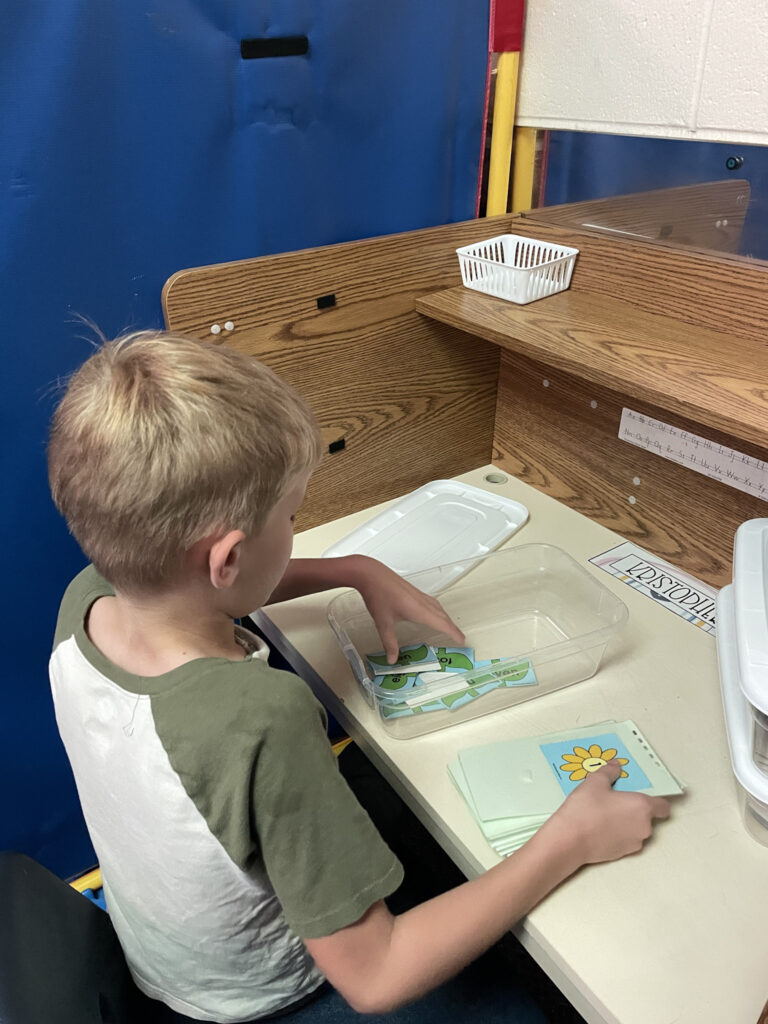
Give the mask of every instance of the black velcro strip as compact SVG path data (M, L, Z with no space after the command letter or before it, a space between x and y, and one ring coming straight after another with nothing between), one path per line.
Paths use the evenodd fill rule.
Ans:
M243 59L255 59L306 55L309 49L308 36L292 36L255 39L242 39L240 45L240 52Z

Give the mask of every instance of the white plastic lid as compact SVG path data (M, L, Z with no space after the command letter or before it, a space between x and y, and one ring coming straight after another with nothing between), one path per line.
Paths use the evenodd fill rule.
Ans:
M716 638L723 708L733 771L740 785L757 800L768 804L768 777L759 770L752 759L751 745L752 716L741 687L737 650L737 633L732 585L720 589L717 600L717 631Z
M327 549L322 556L329 557L357 553L369 555L383 562L401 575L407 575L485 554L495 549L511 536L527 521L528 511L525 506L504 496L453 480L438 480L427 484L409 494ZM446 584L446 579L436 574L434 581L420 580L419 587L431 594Z
M750 703L763 712L768 714L768 596L766 590L768 579L768 517L744 522L737 530L734 541L733 586L732 598L739 680L742 692Z

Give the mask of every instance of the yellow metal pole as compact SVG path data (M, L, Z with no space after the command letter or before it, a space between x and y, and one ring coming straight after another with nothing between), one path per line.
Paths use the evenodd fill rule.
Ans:
M515 132L514 161L512 184L512 213L517 213L531 208L533 200L533 192L537 129L518 126Z
M74 888L81 893L88 888L95 890L102 887L102 881L100 869L96 868L74 880L69 884Z
M511 159L519 64L519 52L505 52L499 54L496 75L489 169L486 215L491 216L502 214L507 211L510 165Z

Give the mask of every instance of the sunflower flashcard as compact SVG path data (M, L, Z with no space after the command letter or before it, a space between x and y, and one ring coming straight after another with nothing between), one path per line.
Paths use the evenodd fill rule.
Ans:
M613 786L614 790L635 791L651 788L651 782L616 733L606 733L593 736L583 737L578 740L543 744L541 750L555 773L555 777L566 795L573 791L581 781L611 760L617 759L622 772Z
M622 722L606 721L575 729L533 737L524 737L460 750L456 760L448 765L449 774L490 844L500 855L505 856L517 849L556 811L567 795L593 773L615 758L621 767L621 777L614 782L615 789L668 797L681 794L684 789L662 762L634 722L629 720Z

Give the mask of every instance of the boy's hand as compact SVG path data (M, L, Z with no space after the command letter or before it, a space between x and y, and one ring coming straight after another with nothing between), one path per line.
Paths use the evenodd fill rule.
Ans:
M356 556L360 559L357 577L353 584L362 596L378 630L389 664L396 663L399 647L395 631L396 622L406 620L419 623L447 634L460 646L464 640L464 635L447 614L439 601L419 590L381 562L365 556Z
M568 797L543 828L550 830L561 829L574 845L575 854L581 864L594 863L615 860L640 850L653 831L653 818L665 819L671 814L668 800L639 793L613 791L612 786L621 773L620 765L614 760L589 775Z

